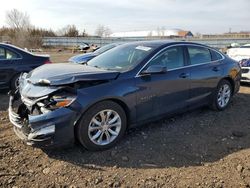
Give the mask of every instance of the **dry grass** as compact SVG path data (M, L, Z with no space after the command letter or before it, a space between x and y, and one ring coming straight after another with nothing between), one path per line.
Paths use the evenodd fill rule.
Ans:
M80 54L80 52L73 53L69 50L60 52L54 51L45 51L40 54L46 54L50 55L50 60L54 63L64 63L68 62L68 59L73 56Z

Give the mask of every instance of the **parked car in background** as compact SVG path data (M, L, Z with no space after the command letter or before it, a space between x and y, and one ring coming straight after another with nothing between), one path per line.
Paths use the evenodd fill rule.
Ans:
M33 69L41 65L51 63L50 60L49 56L41 55L35 55L29 52L10 44L0 43L0 88L16 88L18 84L18 79L21 73L25 72L29 72Z
M240 61L244 59L250 59L250 44L245 44L245 45L235 48L231 48L227 50L227 55L233 59L237 61Z
M242 75L241 82L246 82L250 83L250 58L248 59L244 59L240 61L241 68L242 72Z
M82 54L71 57L68 61L74 63L78 63L83 64L87 62L93 58L113 48L121 44L122 43L113 43L111 44L106 45L102 47L101 47L95 51L93 52Z
M81 44L77 46L77 49L81 51L82 51L86 50L90 48L90 45L87 43L81 43Z
M241 74L241 69L238 63L220 52L207 46L195 43L183 42L148 41L124 44L110 50L96 57L83 65L68 63L44 65L27 74L22 75L18 92L10 92L9 115L10 120L14 126L14 132L29 145L44 147L55 146L71 143L77 139L87 150L101 150L109 148L120 140L128 128L136 124L140 124L160 118L168 114L178 113L205 105L209 105L216 110L224 110L229 104L233 95L239 91Z

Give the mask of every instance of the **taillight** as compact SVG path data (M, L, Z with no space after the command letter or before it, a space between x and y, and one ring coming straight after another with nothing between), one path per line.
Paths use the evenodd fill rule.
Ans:
M53 63L49 60L47 60L43 63L46 64L50 64Z

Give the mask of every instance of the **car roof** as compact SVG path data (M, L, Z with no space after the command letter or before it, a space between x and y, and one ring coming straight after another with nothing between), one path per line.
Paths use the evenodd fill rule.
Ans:
M22 53L33 55L32 53L21 48L11 44L1 43L0 42L0 46L5 46L17 51L19 51L17 52L24 54Z
M127 44L142 45L156 47L163 47L171 45L184 44L189 45L187 44L193 45L197 45L205 47L209 47L208 46L198 43L192 42L182 41L166 40L151 40L147 41L140 41L125 43ZM211 48L210 46L209 48Z

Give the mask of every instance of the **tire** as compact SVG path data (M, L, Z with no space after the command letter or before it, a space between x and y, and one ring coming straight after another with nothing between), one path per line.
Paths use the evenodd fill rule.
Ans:
M126 130L127 124L127 120L126 115L122 107L118 104L112 101L104 101L96 104L86 111L80 120L76 128L76 135L79 142L88 150L94 151L103 150L107 149L115 145L123 136Z
M20 74L18 74L12 77L14 78L11 79L10 86L11 91L12 90L16 90L19 84L18 85L18 80L20 76Z
M221 80L223 81L220 81L213 95L212 100L212 106L211 104L212 109L219 111L222 111L227 108L231 100L233 94L232 87L231 83L230 82L226 80Z

